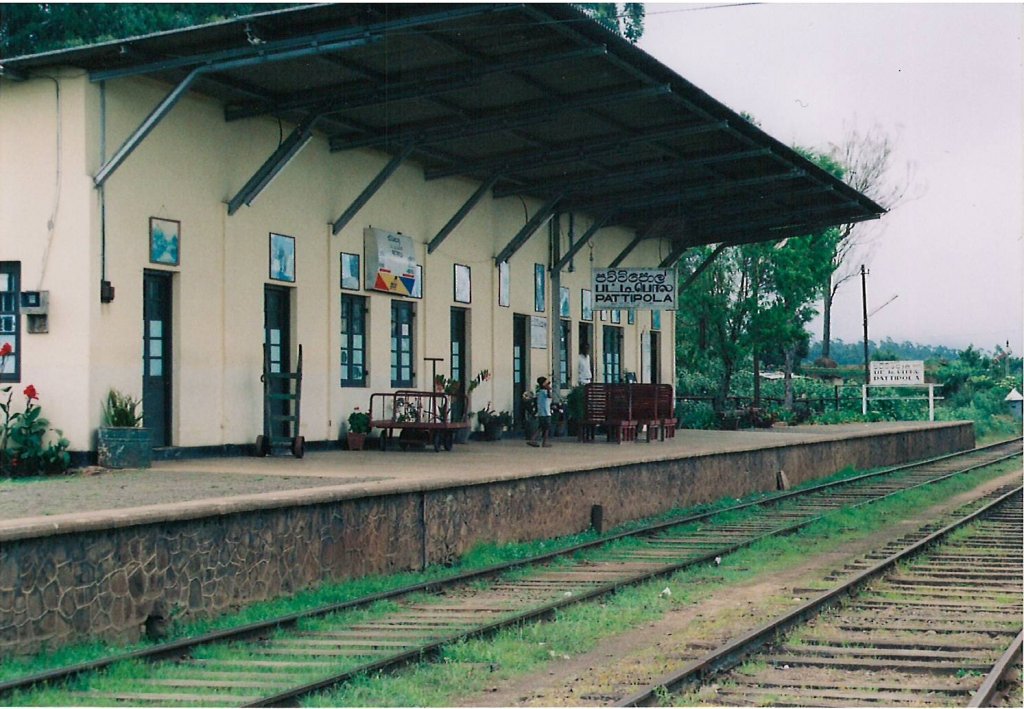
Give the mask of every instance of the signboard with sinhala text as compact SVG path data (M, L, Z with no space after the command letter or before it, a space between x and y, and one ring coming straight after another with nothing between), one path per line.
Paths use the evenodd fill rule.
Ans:
M592 269L593 310L635 309L650 310L675 310L677 301L677 286L674 269L638 268L622 268Z
M924 361L877 361L870 363L870 384L876 386L925 385Z

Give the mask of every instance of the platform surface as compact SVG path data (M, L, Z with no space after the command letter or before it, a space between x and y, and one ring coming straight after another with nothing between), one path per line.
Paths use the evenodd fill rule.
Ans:
M451 452L424 449L312 452L300 460L289 456L208 458L154 462L151 469L116 471L29 481L0 480L0 540L21 537L34 531L44 534L78 528L94 528L110 523L121 525L153 520L229 513L245 509L321 502L360 496L440 488L719 453L739 452L832 439L854 438L946 426L949 422L885 422L881 423L788 427L739 431L678 430L674 439L649 443L579 443L573 438L554 439L550 448L531 448L520 437L494 442L473 441L455 446Z

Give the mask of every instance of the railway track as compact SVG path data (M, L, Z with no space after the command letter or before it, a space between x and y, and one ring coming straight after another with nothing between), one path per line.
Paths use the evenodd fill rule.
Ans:
M702 704L743 706L991 706L1003 675L1021 660L1022 542L1022 487L997 490L982 509L972 511L948 525L892 542L859 563L848 565L842 582L796 609L735 640L621 700L619 706L689 705Z
M55 701L67 704L197 705L208 706L274 706L295 704L303 697L368 674L437 655L445 645L532 620L550 617L563 607L610 594L617 589L709 561L770 536L790 533L837 509L863 505L1021 454L1020 439L972 451L894 468L625 532L542 556L293 615L0 684L0 703L32 704L35 687L64 683ZM128 671L114 672L119 663L131 663Z

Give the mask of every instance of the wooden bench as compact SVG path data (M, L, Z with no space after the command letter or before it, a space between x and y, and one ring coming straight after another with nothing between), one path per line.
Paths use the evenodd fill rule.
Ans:
M399 390L391 393L375 393L370 396L370 427L381 429L380 448L385 451L396 430L399 431L399 445L404 450L411 446L433 445L435 452L443 447L447 452L452 450L456 430L470 427L468 420L450 421L451 403L450 397L444 393L408 390Z
M674 413L673 386L665 384L612 384L592 383L584 386L584 417L579 426L578 440L586 442L595 440L598 426L605 428L608 442L636 441L638 427L642 425L646 427L648 442L673 437L677 423Z

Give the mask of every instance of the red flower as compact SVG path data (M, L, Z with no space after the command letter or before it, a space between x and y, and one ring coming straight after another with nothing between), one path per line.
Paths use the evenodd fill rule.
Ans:
M0 357L5 357L13 353L13 349L9 342L5 342L0 349Z
M34 386L30 384L30 385L25 388L23 394L30 400L34 400L39 398L37 391Z

